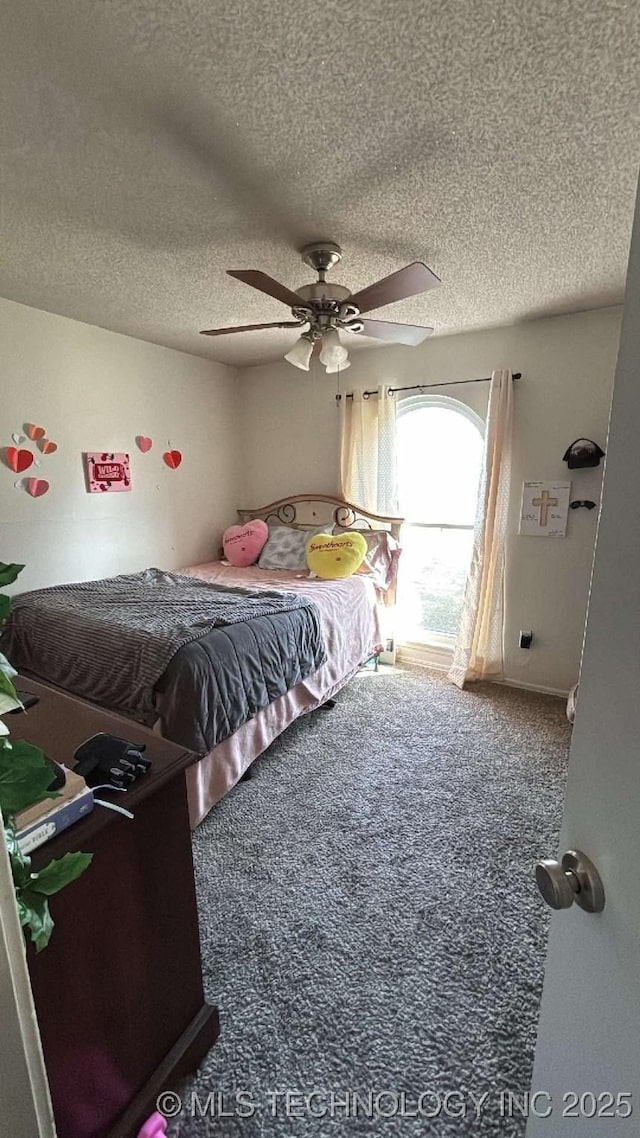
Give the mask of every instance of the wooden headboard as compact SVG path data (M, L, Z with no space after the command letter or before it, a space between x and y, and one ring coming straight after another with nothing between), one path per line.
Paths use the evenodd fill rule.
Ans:
M371 513L339 498L323 494L310 493L291 496L258 508L246 509L238 509L237 513L241 523L259 517L268 523L285 525L304 530L313 528L325 523L329 526L337 525L345 529L381 529L389 531L398 542L403 518L383 516Z

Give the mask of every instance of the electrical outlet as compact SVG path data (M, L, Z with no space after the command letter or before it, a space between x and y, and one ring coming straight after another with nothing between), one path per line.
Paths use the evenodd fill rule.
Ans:
M532 647L533 639L533 632L530 630L520 630L519 637L519 647L522 649L529 649Z

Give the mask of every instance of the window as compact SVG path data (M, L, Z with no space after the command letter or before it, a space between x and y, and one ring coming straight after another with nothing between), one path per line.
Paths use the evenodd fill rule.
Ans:
M453 641L458 627L472 550L477 495L482 461L484 424L473 410L456 400L436 395L421 395L402 400L398 407L397 426L399 512L407 519L403 531L398 591L397 630L399 642L444 645Z

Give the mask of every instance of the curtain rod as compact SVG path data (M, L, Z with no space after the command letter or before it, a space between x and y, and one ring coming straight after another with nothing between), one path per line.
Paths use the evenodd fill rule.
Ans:
M442 383L421 385L416 385L394 388L389 388L389 394L394 394L401 391L424 390L433 387L448 386L491 381L491 377L484 377L471 379L454 381L446 381ZM363 398L368 398L373 395L377 395L378 391L373 391L365 390L362 394ZM511 374L514 380L521 378L522 373L516 372ZM353 393L347 393L344 398L354 398ZM341 401L342 395L340 394L336 394L336 401Z

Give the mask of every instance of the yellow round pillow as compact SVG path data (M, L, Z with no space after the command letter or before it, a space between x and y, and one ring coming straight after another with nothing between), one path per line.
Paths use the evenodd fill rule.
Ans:
M338 535L324 534L312 535L307 542L306 551L309 569L319 577L326 579L346 578L355 573L360 566L367 552L367 544L365 538L359 533L352 530Z

